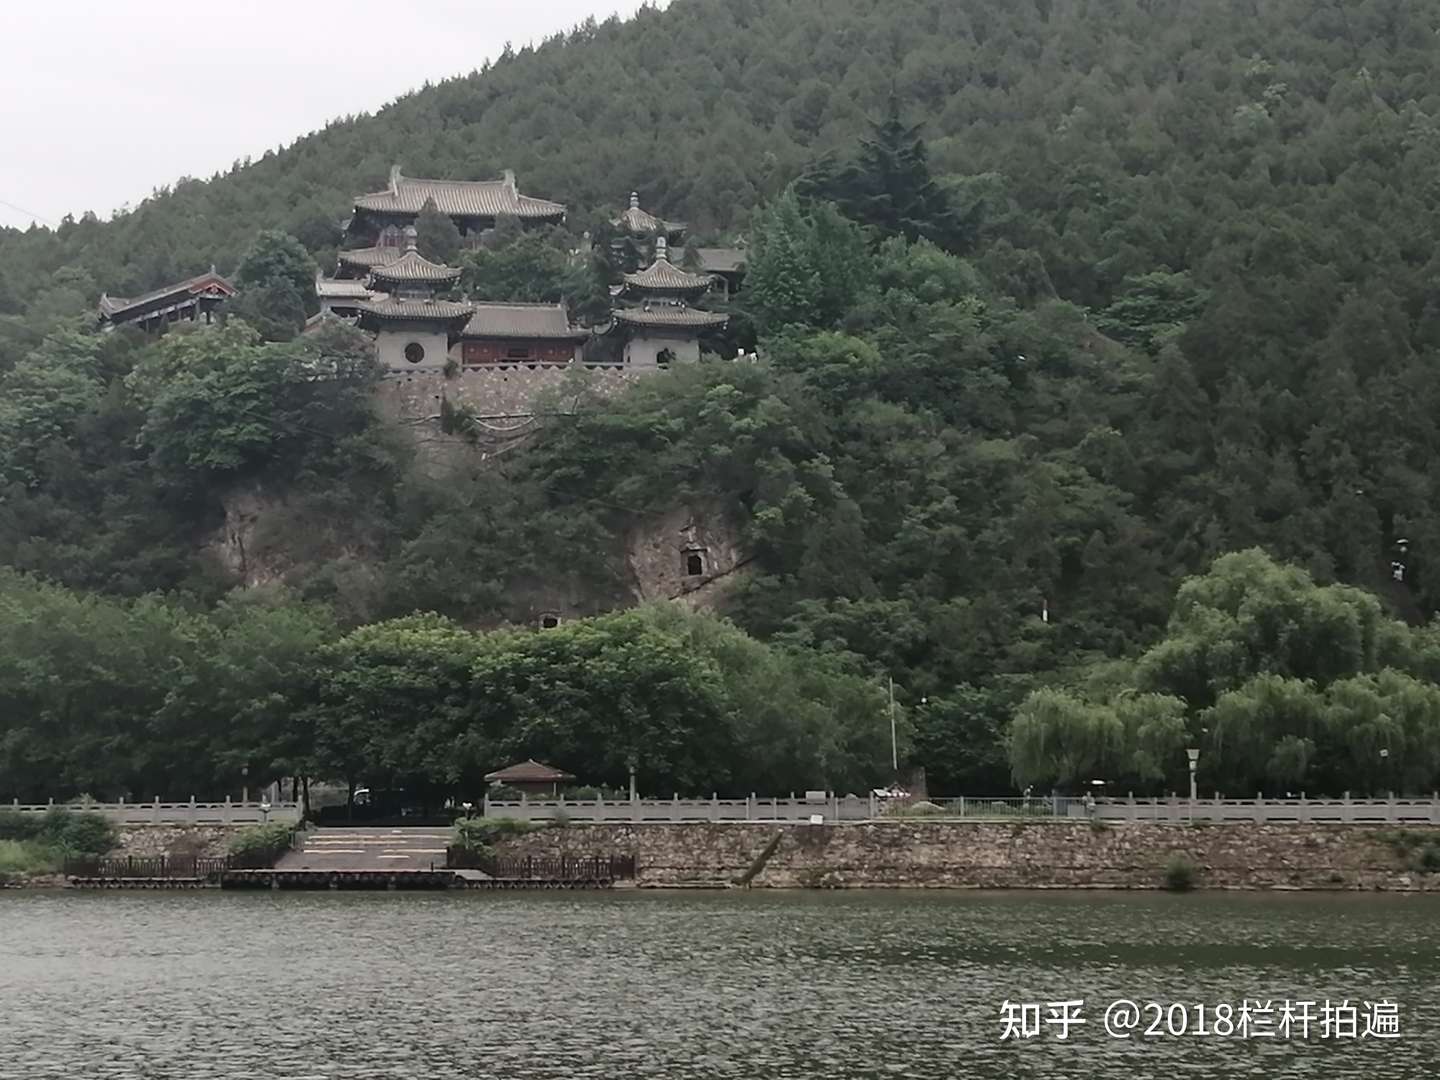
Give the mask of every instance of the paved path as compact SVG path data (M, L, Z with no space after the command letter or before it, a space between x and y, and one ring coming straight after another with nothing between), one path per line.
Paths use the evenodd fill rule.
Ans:
M283 856L276 864L276 870L427 870L445 867L445 849L451 835L445 830L414 828L356 828L316 828L298 835L299 848Z

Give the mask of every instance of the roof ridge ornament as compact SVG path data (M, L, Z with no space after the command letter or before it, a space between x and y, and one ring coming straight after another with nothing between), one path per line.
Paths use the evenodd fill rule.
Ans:
M629 204L631 209L639 209L639 199L637 190L630 193L630 200Z

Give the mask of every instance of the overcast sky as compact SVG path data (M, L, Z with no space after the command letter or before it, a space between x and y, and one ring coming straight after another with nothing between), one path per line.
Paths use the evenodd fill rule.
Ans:
M473 70L511 41L517 48L593 16L633 15L641 0L241 0L207 4L177 3L173 0L0 0L0 40L6 44L0 64L0 225L54 224L65 214L92 210L104 216L183 176L206 177L242 158L259 156L344 114L372 111L412 88Z

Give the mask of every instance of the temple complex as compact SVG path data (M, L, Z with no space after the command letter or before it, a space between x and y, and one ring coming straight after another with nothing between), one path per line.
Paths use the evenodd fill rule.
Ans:
M656 236L656 258L644 270L624 276L607 334L619 337L622 343L623 362L630 367L667 367L671 362L698 361L700 357L700 337L704 332L722 329L728 322L728 316L692 307L713 285L709 275L690 274L669 261L667 237Z
M178 283L162 287L135 298L125 299L102 294L99 301L99 323L107 330L122 325L135 325L153 334L173 322L184 321L210 323L225 300L235 295L236 287L212 268L208 272Z
M461 330L473 314L470 304L442 299L436 294L453 286L462 271L435 263L418 254L414 225L404 229L405 246L401 257L371 272L369 288L384 295L358 304L360 328L376 333L377 359L390 371L445 369L452 346L459 342Z
M404 228L414 224L425 204L432 201L439 212L452 218L465 244L476 246L482 233L494 227L501 216L515 217L524 224L561 224L565 218L565 205L519 193L514 173L507 170L501 179L481 181L422 179L402 176L399 164L391 168L389 185L385 190L359 196L354 200L352 217L346 229L347 247L360 249L341 253L342 266L348 263L371 269L383 262L385 248L397 251L403 246Z
M679 266L686 226L644 210L633 192L627 209L610 219L612 246L626 254L611 290L610 319L594 330L573 325L565 304L479 301L459 293L463 270L428 259L419 252L416 220L428 203L454 221L466 246L478 246L483 233L507 215L529 224L560 224L565 218L565 206L519 193L513 173L489 182L407 178L395 167L386 190L357 197L333 277L316 276L317 311L302 332L313 333L332 318L352 322L374 336L376 359L389 377L380 395L396 418L431 421L446 405L465 408L484 428L486 440L502 442L534 420L538 394L585 384L587 392L608 393L677 362L700 360L702 337L725 329L729 316L702 308L708 293L728 294L743 272L743 251L697 248L690 255L709 271L695 274ZM105 326L134 323L153 330L180 319L207 321L236 288L213 272L130 300L102 296L99 313ZM585 368L585 376L572 378L573 368Z

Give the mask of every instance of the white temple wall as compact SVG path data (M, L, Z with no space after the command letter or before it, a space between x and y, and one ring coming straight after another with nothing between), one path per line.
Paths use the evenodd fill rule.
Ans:
M377 356L381 364L391 372L443 371L449 357L449 340L447 332L420 325L409 326L402 324L394 328L387 327L379 332L376 339ZM413 362L406 357L407 350L412 345L418 345L424 354L418 362Z
M700 358L699 338L686 336L668 336L646 333L635 333L626 344L624 354L627 365L633 368L658 368L658 355L667 348L673 354L677 362L698 362Z

